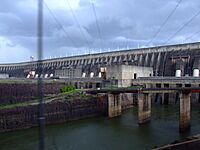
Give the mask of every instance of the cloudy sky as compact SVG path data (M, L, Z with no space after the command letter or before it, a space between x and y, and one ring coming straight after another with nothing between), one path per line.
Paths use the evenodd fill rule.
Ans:
M131 48L144 47L160 45L196 42L200 40L200 1L198 0L45 0L44 11L44 58L51 58L101 52L108 51ZM30 61L30 56L34 56L37 60L37 0L1 0L0 11L0 63L5 63L26 61Z

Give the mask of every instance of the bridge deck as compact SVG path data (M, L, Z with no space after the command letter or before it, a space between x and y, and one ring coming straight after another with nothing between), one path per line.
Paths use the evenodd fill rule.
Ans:
M194 77L188 76L190 77L141 77L137 79L134 79L133 82L135 84L154 84L158 83L169 84L200 84L200 78L198 77Z
M108 89L92 90L87 90L86 92L90 94L107 93L117 94L122 93L172 93L183 92L187 93L185 92L192 93L200 93L200 88L198 87L179 87L175 88L124 88Z

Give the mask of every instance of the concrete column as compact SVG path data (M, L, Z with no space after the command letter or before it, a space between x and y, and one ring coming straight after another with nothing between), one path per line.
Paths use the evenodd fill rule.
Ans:
M84 82L83 85L84 89L87 89L88 88L87 83L88 82Z
M165 93L164 92L160 94L161 98L161 102L160 103L161 105L164 104L164 97ZM164 84L161 83L161 88L164 88Z
M169 102L168 100L169 104L175 104L176 100L176 93L169 93L169 99L168 97ZM176 84L170 84L169 87L172 88L176 88Z
M92 89L96 89L97 87L96 88L96 83L92 83Z
M199 93L192 93L191 96L191 104L197 104L199 99ZM190 86L197 88L200 86L197 84L194 84Z
M163 97L162 95L163 99L163 103L166 105L170 104L169 103L169 93L163 93ZM162 87L165 88L169 88L169 84L163 84Z
M151 118L151 95L146 93L139 93L138 96L138 122L139 124L143 124L149 122Z
M77 82L77 89L81 89L81 87L80 82Z
M133 105L133 93L121 93L121 98L122 108L123 110L129 108L131 108Z
M184 92L180 93L180 115L179 126L179 130L180 132L184 132L190 129L190 99L191 93L182 93Z
M121 106L121 94L108 94L108 115L110 118L115 117L121 115L121 109L122 111Z

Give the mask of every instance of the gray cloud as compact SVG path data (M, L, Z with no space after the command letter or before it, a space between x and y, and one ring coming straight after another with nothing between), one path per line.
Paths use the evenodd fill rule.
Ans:
M163 22L176 5L179 0L170 0L166 1L160 0L108 0L93 0L96 10L98 23L99 23L102 40L99 37L95 20L91 4L89 0L70 0L71 5L78 20L82 28L83 35L81 34L79 26L74 19L66 0L45 0L48 6L56 17L56 19L63 25L64 31L60 25L58 25L46 7L44 7L44 51L45 57L65 56L79 54L88 53L90 48L94 52L105 51L109 49L114 49L130 47L135 48L139 45L144 46L151 40L160 27ZM1 0L0 11L0 63L5 63L23 61L27 61L31 55L37 56L36 50L37 34L37 1L33 0L5 0ZM153 41L151 45L162 45L164 41L174 33L197 12L200 10L200 0L193 0L187 1L183 0L182 2L174 14L169 20L155 40ZM166 44L172 44L186 42L192 42L199 41L200 39L198 34L185 42L184 40L199 30L200 16L199 16L172 39Z

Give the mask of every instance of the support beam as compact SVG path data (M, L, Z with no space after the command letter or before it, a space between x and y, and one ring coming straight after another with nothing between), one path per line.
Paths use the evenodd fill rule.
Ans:
M147 93L139 93L138 96L138 122L139 124L143 124L149 122L151 118L151 95Z
M190 107L190 101L191 93L187 93L186 91L186 93L182 92L181 94L180 92L180 115L179 126L179 130L180 132L184 132L190 129L190 112L191 114L190 110L191 112Z
M121 115L121 109L122 111L121 106L121 94L108 94L108 115L110 118L115 117Z

